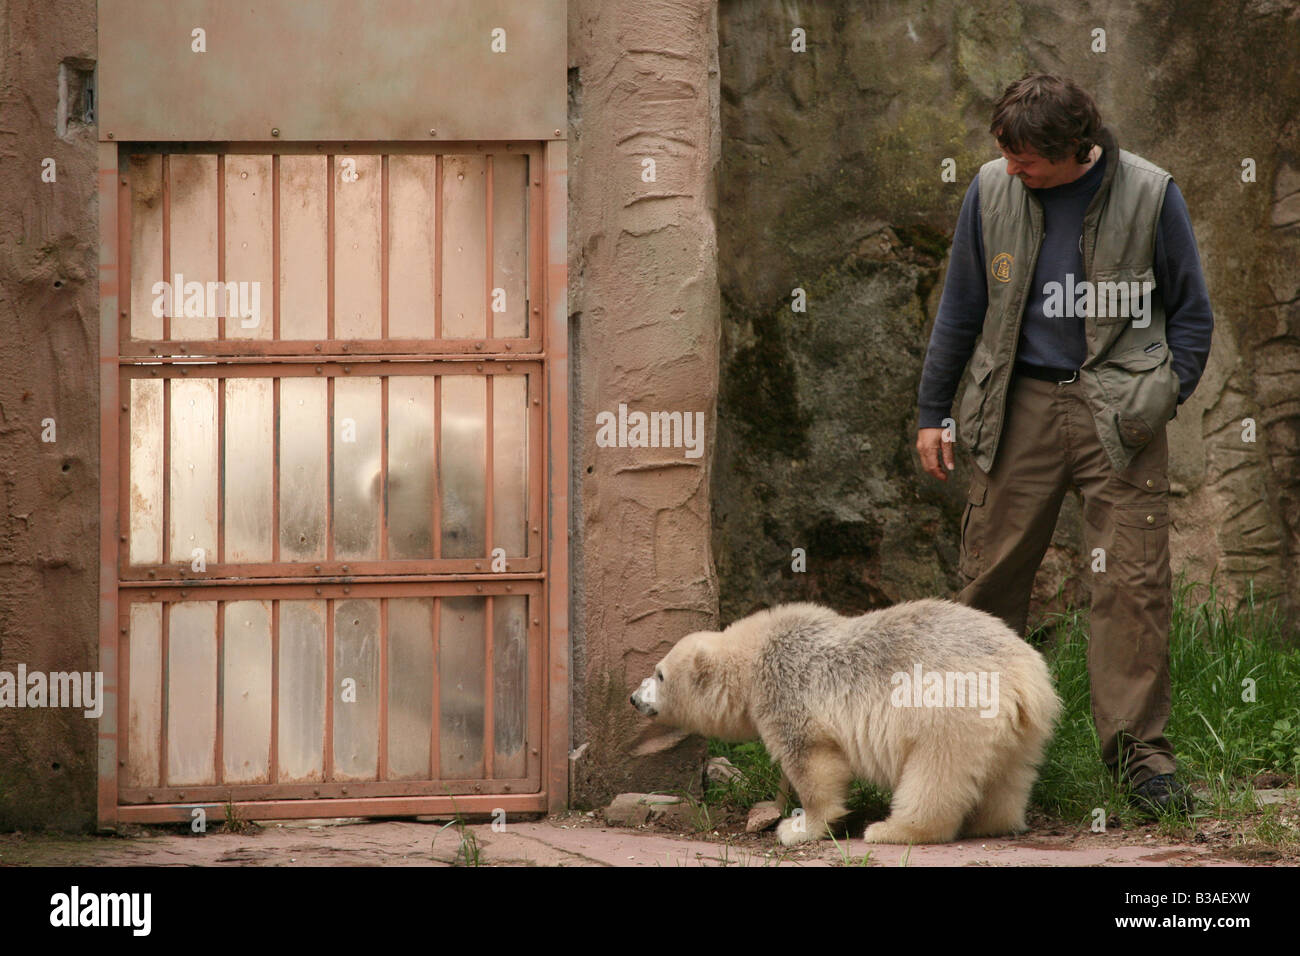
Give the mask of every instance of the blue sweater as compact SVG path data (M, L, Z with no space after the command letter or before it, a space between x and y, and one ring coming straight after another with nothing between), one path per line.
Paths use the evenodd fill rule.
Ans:
M979 179L977 175L968 189L957 222L944 289L927 350L918 395L920 428L940 427L950 414L953 398L983 326L987 304L985 262L979 208ZM1078 369L1086 358L1083 318L1043 316L1044 290L1048 282L1065 282L1066 273L1073 273L1076 283L1085 277L1081 247L1083 217L1103 178L1106 154L1079 180L1052 188L1032 190L1043 206L1045 233L1021 324L1016 358L1027 363L1061 369ZM1179 405L1190 396L1204 370L1211 343L1213 317L1187 208L1178 186L1171 180L1167 187L1155 243L1153 271L1166 313L1166 337L1180 382Z

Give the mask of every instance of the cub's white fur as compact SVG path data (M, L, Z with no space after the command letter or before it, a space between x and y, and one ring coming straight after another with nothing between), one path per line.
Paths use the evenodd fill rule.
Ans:
M633 695L632 702L641 712L688 731L735 741L760 738L801 798L803 814L784 819L776 831L783 845L817 839L843 814L850 780L858 777L893 792L889 817L866 828L865 840L878 843L940 843L956 838L1001 835L1024 830L1027 800L1061 705L1042 656L994 616L948 601L927 598L850 619L822 606L804 603L781 605L739 620L720 632L697 632L680 639ZM955 703L952 685L976 688L975 675L992 676L979 686L992 689L997 698ZM945 696L927 676L925 697L909 683L918 674L948 676Z

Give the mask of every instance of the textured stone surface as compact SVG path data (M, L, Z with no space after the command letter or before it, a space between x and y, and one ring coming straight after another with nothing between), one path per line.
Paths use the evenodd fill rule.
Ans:
M719 363L714 184L719 145L715 4L702 0L577 0L570 4L570 308L572 369L573 541L574 744L592 745L575 772L575 804L594 806L623 789L699 789L704 741L692 736L661 747L663 730L637 715L627 700L631 689L679 637L716 623L717 591L709 544L709 484ZM596 415L616 411L622 402L632 411L704 412L706 451L701 457L686 457L682 448L596 447ZM642 181L645 159L655 161L655 182Z
M0 299L0 671L15 673L20 662L32 671L95 671L98 657L98 205L96 197L96 146L93 128L73 124L62 137L56 131L59 65L63 59L92 60L96 51L94 0L10 0L0 3ZM95 723L75 709L44 708L37 710L0 708L0 829L45 826L76 829L93 825L96 757ZM55 160L56 182L41 181L42 160ZM55 419L55 442L42 442L44 419Z
M1289 595L1293 620L1300 576L1300 128L1300 78L1293 53L1300 41L1300 8L1294 3L1138 3L1103 8L1037 3L856 4L846 0L793 7L772 0L744 0L720 5L723 147L719 222L723 328L718 447L712 496L723 621L780 600L809 598L849 611L956 590L959 523L970 466L959 450L956 480L942 484L922 474L914 449L917 385L960 201L980 164L998 155L987 129L993 99L1028 68L1071 75L1092 93L1122 146L1171 171L1187 198L1216 315L1215 347L1201 385L1170 427L1174 569L1242 595L1248 582ZM1037 582L1030 623L1068 598L1087 601L1078 503L1070 496ZM790 30L807 30L808 53L790 52ZM1241 421L1258 419L1258 443L1241 442ZM1107 30L1107 53L1090 52L1092 29ZM807 290L808 312L791 311L791 289ZM1258 182L1240 182L1244 157L1255 159ZM792 571L794 548L807 549L807 572ZM956 182L940 180L943 159L956 162Z

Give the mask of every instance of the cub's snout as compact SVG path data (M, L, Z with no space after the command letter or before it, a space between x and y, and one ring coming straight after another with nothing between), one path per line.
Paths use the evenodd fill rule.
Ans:
M631 704L644 715L652 717L658 715L657 698L657 682L654 677L644 679L638 688L630 697Z

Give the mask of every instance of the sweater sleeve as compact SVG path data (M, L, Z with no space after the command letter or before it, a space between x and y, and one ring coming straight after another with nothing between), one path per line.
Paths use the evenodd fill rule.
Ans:
M1181 383L1178 401L1180 405L1190 397L1204 371L1211 345L1213 317L1195 239L1186 204L1176 183L1171 180L1167 187L1155 243L1154 270L1156 283L1162 298L1166 314L1166 336L1174 368Z
M949 416L954 395L982 328L987 305L987 291L979 207L978 175L968 189L959 214L953 238L943 292L925 356L918 392L919 428L942 427L943 419Z

